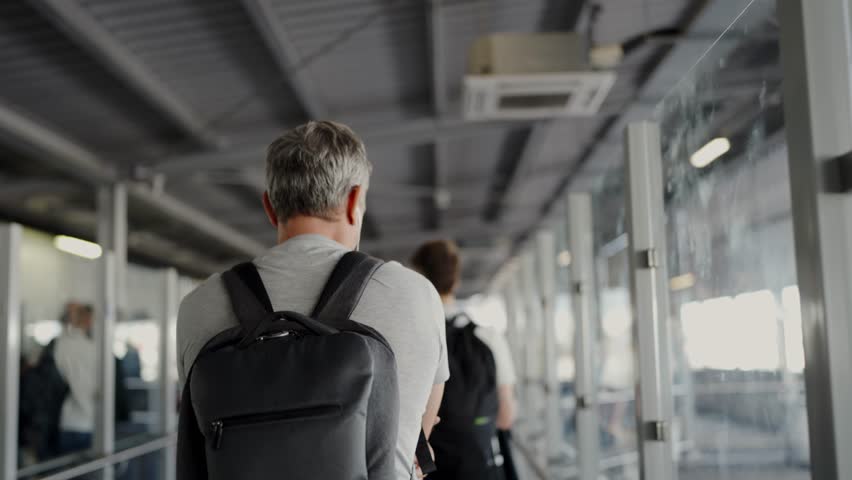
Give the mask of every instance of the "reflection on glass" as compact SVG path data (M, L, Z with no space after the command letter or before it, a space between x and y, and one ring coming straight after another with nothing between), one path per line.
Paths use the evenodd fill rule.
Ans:
M97 369L97 350L92 338L92 330L99 317L93 306L97 297L97 263L92 252L75 251L72 239L59 242L53 236L25 228L20 252L22 312L19 417L19 466L24 469L38 463L89 450L91 446L96 412L96 393L98 388L94 374Z
M608 173L594 196L593 209L594 218L608 220L595 222L595 245L598 304L595 348L600 422L600 449L601 471L610 479L639 479L637 446L635 389L633 321L629 287L629 259L627 255L625 184L624 172L619 169Z
M149 480L162 478L161 472L164 453L163 451L157 451L120 463L110 467L112 476L116 480ZM96 480L102 478L102 472L99 471L75 477L72 480Z
M560 449L559 466L568 469L576 469L578 460L576 419L577 409L575 390L576 371L575 356L575 330L576 326L571 299L571 282L569 269L571 261L566 228L561 225L555 229L557 244L557 256L553 260L556 264L556 294L554 308L554 328L557 357L556 372L560 388L560 396L559 401L561 417L563 421L563 444ZM560 477L565 477L559 472L554 472Z
M658 120L662 126L669 269L671 276L671 305L676 415L675 434L681 479L808 479L809 454L803 378L804 358L796 279L781 87L777 18L773 0L754 0L725 34L658 107Z
M115 327L114 350L119 361L119 370L116 376L116 403L122 410L117 411L116 440L157 432L160 415L158 402L161 386L159 366L160 344L160 327L166 299L164 276L162 271L131 264L127 269L127 295L126 306L120 314ZM142 442L145 436L139 436L137 441Z
M157 451L128 461L117 464L114 468L114 472L116 480L146 480L162 478L161 472L164 453L163 451Z

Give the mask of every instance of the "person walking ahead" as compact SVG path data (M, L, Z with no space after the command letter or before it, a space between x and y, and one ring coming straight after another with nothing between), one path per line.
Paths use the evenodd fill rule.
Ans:
M268 150L266 174L267 188L263 196L263 208L277 235L277 245L251 262L267 292L270 310L296 312L287 318L308 322L301 317L311 314L338 262L349 252L358 248L372 168L360 139L347 126L327 121L312 121L287 132L273 142ZM435 422L444 384L449 375L446 353L443 311L439 295L427 279L395 262L382 263L369 280L351 314L351 319L375 330L387 341L395 355L398 377L398 431L391 432L397 439L395 448L391 448L392 461L390 471L381 466L383 452L370 451L369 440L366 455L369 478L408 480L415 476L415 449L422 428L428 436ZM179 312L177 336L180 378L186 379L208 341L221 332L240 325L229 303L230 286L226 290L225 273L212 276L184 299ZM239 443L222 437L222 422L215 422L207 447L237 448ZM295 393L324 385L327 379L317 377L311 385L290 385ZM234 429L234 439L248 432L248 428ZM323 361L316 365L298 365L303 368L323 368L327 362ZM314 443L311 447L319 454L327 446ZM286 468L269 478L286 478ZM327 357L328 364L340 360L335 353ZM293 342L304 342L303 335L295 335ZM366 458L355 452L347 452L355 458ZM302 458L300 463L311 463L312 458ZM253 459L245 458L245 464L250 465ZM284 349L289 339L280 342Z
M495 448L497 430L507 431L511 428L515 414L514 386L515 373L508 344L503 336L495 330L474 324L466 313L457 306L455 293L460 283L461 261L458 248L452 241L436 240L422 245L413 256L412 265L432 282L441 296L446 313L447 343L451 377L446 385L446 391L439 413L441 421L436 427L431 440L435 453L436 473L429 478L440 480L496 480L504 478L499 458L503 457Z

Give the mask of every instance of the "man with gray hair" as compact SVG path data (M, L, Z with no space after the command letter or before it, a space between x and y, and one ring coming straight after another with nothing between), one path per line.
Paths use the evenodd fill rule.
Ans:
M372 168L362 142L349 127L329 121L313 121L286 132L269 146L267 158L267 190L263 196L263 205L270 222L277 232L277 245L253 261L266 288L275 311L287 310L309 315L335 266L345 253L358 248ZM409 480L415 473L415 449L421 428L428 435L435 424L445 381L449 378L443 310L439 295L427 279L395 262L388 262L379 267L368 284L352 315L352 319L375 329L385 337L396 355L400 407L398 440L396 450L396 479ZM221 275L216 273L183 300L179 311L177 338L179 371L182 382L205 344L218 333L239 324L232 312Z

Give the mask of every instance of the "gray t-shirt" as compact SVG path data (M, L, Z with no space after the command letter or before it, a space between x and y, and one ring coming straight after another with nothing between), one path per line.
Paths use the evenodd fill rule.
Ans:
M388 340L395 354L398 368L400 403L399 433L396 456L397 479L412 479L415 449L427 401L433 385L443 383L449 378L443 308L438 294L430 282L417 273L395 262L388 262L377 270L354 311L352 319L374 328ZM336 263L347 251L343 246L326 237L318 235L300 235L280 244L254 260L275 310L289 310L307 314L311 312ZM212 276L184 299L180 307L177 329L178 367L182 383L201 348L216 334L238 324L219 274Z

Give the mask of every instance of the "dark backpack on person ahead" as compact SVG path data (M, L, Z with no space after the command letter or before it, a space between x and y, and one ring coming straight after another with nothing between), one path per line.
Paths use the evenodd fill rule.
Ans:
M290 312L274 312L257 270L252 263L242 264L223 274L223 281L241 326L224 331L208 342L194 363L185 385L181 406L178 447L178 479L245 480L287 479L292 480L394 479L399 405L395 357L387 341L376 330L349 319L372 275L383 262L357 252L350 252L337 264L311 316Z
M59 454L59 428L62 407L69 392L69 387L56 365L54 353L56 339L53 339L42 351L35 366L22 372L20 382L19 423L19 440L22 445L31 447L40 461L54 457Z
M495 361L490 348L475 335L476 325L471 321L461 327L455 326L457 320L467 315L463 314L448 319L446 337L450 377L446 384L442 403L439 413L441 421L434 429L430 441L435 451L435 460L438 470L431 478L444 479L468 479L495 478L494 453L492 442L496 434L496 419L498 408Z

